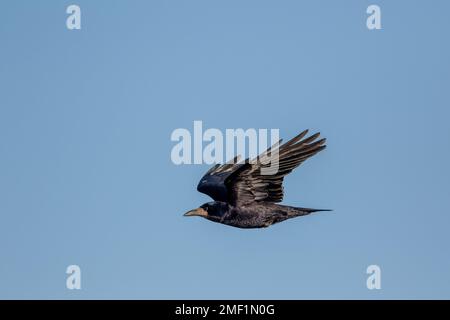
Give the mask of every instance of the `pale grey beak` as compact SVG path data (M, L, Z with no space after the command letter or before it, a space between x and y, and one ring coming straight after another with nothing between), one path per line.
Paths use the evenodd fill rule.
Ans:
M202 208L198 208L189 211L184 214L184 216L203 216L203 217L207 216L207 211Z

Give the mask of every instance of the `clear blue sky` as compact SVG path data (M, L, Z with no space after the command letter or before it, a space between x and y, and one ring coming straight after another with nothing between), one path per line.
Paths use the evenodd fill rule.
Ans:
M450 168L450 96L449 1L198 1L7 1L0 7L0 298L288 298L450 298ZM328 137L328 149L302 165L285 180L285 203L298 206L334 208L334 212L295 219L263 230L241 230L181 215L210 199L196 191L196 183L208 166L198 165L175 166L170 159L170 133L177 128L192 128L193 120L202 120L206 128L279 128L281 136L288 139L307 127ZM382 30L370 31L366 28L366 7L374 2L382 9ZM78 264L82 271L82 290L68 291L65 286L67 265ZM82 30L66 30L66 7L75 2L82 9ZM366 267L372 263L382 267L382 290L366 289Z

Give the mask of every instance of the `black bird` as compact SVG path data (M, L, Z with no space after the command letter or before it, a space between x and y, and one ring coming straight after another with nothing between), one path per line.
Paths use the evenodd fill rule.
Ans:
M309 130L306 130L283 145L280 140L252 161L248 159L243 162L239 162L239 156L227 163L213 166L202 178L197 186L197 190L210 196L215 201L206 203L199 207L184 214L186 216L201 216L211 221L241 228L262 228L295 217L307 215L313 212L330 210L295 207L275 204L283 200L283 178L307 159L324 149L326 139L315 140L320 136L319 132L304 139ZM267 172L273 163L278 159L278 170L274 172Z

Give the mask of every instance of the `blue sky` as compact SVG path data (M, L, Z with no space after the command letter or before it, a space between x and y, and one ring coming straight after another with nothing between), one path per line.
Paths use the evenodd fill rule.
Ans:
M450 298L449 224L450 188L449 106L450 60L448 1L235 1L4 1L0 15L0 298L116 298L159 299L200 298L309 299ZM207 165L174 165L170 159L172 131L177 128L192 128L194 120L202 120L205 128L279 128L281 137L288 139L308 127L328 138L328 149L309 160L285 179L285 204L334 209L333 213L322 213L292 220L262 230L241 230L198 219L181 217L184 212L210 200L195 188ZM67 5L77 3L82 9L82 29L70 31L65 27ZM366 26L366 7L378 3L382 13L382 30L369 31ZM366 289L366 268L373 263L382 267L382 290ZM65 269L73 263L82 269L82 290L67 290Z

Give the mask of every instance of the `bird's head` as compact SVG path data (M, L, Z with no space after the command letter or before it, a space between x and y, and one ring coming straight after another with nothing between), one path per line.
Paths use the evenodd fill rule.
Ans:
M199 208L191 210L185 213L184 216L200 216L205 218L218 217L222 216L226 211L228 206L224 203L215 201L216 202L209 202L202 205Z

